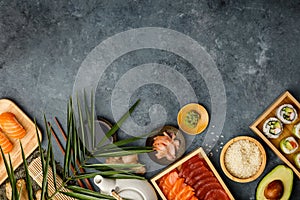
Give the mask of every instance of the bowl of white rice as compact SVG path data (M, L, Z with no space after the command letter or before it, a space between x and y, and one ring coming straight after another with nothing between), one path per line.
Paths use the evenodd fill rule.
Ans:
M253 181L259 177L265 169L266 161L266 154L264 149L262 145L255 139L251 137L245 136L240 136L235 138L234 138L227 142L223 148L221 153L220 158L221 167L226 176L232 180L237 182L244 183Z

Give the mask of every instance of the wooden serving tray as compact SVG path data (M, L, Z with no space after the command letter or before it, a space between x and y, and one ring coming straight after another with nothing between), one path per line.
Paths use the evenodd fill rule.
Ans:
M26 158L38 147L38 142L37 138L35 125L25 113L15 104L10 100L6 99L0 99L0 113L6 112L10 112L14 114L19 122L24 128L26 130L26 134L24 138L21 139L21 141L24 151ZM14 170L23 163L20 144L19 143L19 139L17 139L9 138L9 139L13 144L14 147L10 153L12 163ZM3 183L8 176L7 175L2 155L0 155L0 185ZM41 140L42 139L42 135L40 131L38 129L38 133ZM6 157L8 161L8 154L6 154Z
M180 160L176 162L155 176L151 179L151 182L163 200L167 200L167 199L159 187L157 181L166 174L178 167L188 160L194 156L198 154L205 160L215 176L218 180L227 194L230 199L233 200L234 200L234 198L229 190L218 173L209 159L202 148L200 147L186 156Z
M295 173L298 177L299 179L300 177L300 170L296 167L294 163L293 158L296 153L300 152L300 148L295 152L291 154L285 154L281 151L280 146L280 142L283 138L294 135L291 133L294 126L294 125L300 122L300 103L287 91L286 91L267 108L263 113L263 114L258 117L250 127L252 130L254 132L264 140L267 144L281 160L287 164ZM271 117L276 117L276 111L278 107L282 105L283 104L291 104L296 110L298 114L298 118L294 123L290 124L283 124L283 131L279 137L275 139L273 139L267 138L263 132L263 125L265 121ZM298 143L300 143L300 140L294 136Z

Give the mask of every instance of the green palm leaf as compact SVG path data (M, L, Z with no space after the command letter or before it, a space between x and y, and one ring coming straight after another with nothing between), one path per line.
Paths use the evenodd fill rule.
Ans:
M97 192L86 189L76 186L67 186L67 189L72 190L74 192L79 193L83 195L89 195L87 196L92 197L108 199L111 200L109 199L115 200L115 198L111 196L99 193L100 192Z
M22 157L24 165L26 177L26 185L28 192L28 197L30 200L34 200L33 193L32 184L31 179L29 174L28 165L25 155L21 141L20 140L20 145L21 149Z
M47 154L45 163L43 171L42 188L42 198L41 196L42 200L44 200L46 195L47 197L48 195L48 183L47 176L51 157L51 135L49 135L49 138L50 140L48 140ZM45 128L48 129L48 127Z
M63 179L66 179L69 175L69 171L71 162L70 156L71 158L71 141L72 137L71 128L73 126L71 118L72 113L71 112L72 107L69 105L72 103L72 99L70 99L70 103L68 104L67 115L68 115L67 122L68 126L67 131L67 138L65 154L64 160L63 175Z
M140 100L137 100L134 104L129 110L129 111L125 113L117 123L106 133L106 137L103 137L97 145L97 147L99 147L109 138L115 133L124 122L130 115L134 110L138 104L139 104Z
M17 190L16 183L16 181L13 170L13 167L11 163L10 154L9 157L9 163L7 160L1 147L0 145L0 149L1 153L4 163L5 167L9 180L9 181L11 185L12 191L12 195L11 199L14 200L20 199L19 198L19 194Z
M115 199L113 198L101 197L97 197L89 195L79 193L71 192L60 192L63 194L77 199L82 200L102 200Z
M103 163L105 164L99 163L101 164L86 164L81 167L86 168L90 168L102 170L109 169L127 169L139 167L143 166L145 165L139 164L109 164Z
M50 161L49 161L51 164L52 173L54 185L55 189L57 189L57 185L56 172L56 164L55 162L53 150L52 143L50 129L51 131L51 125L48 125L45 115L44 116L44 123L46 127L46 133L48 141L49 148L50 154Z
M12 163L10 154L8 155L9 157L9 167L11 178L10 176L10 181L12 189L12 194L13 198L11 199L19 199L19 193L16 186L16 179L14 173L14 171Z
M148 150L150 149L140 149L126 150L126 151L121 149L121 150L116 151L118 150L109 151L101 153L95 154L92 156L97 157L118 157L130 155L136 154L147 153L154 151L152 149Z
M81 104L79 100L78 95L77 96L77 104L78 114L79 120L81 131L81 135L82 145L83 154L82 156L84 160L85 158L86 153L85 140L85 135L84 126L83 119L82 115Z

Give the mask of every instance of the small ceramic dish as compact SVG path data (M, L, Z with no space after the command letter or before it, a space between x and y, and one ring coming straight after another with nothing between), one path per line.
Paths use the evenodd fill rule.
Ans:
M220 157L220 161L221 167L226 176L232 180L236 182L244 183L253 181L257 179L261 175L265 168L266 164L266 153L262 145L255 139L251 137L245 136L240 136L232 139L227 142L223 148ZM258 158L260 161L258 164L254 158ZM249 175L244 173L250 173ZM235 153L233 156L233 151Z
M208 126L209 120L209 116L207 111L202 105L195 103L190 103L181 108L178 114L177 118L177 122L180 128L180 129L189 134L193 135L202 133L206 128Z
M176 138L174 139L179 141L179 147L176 151L174 160L169 160L165 157L159 159L156 157L157 151L155 151L148 153L150 159L157 163L161 165L168 165L172 163L182 156L184 154L185 150L185 140L183 135L181 131L178 129L172 126L165 126L154 130L150 136L146 139L146 146L153 146L155 136L163 136L165 131L168 135L173 134L175 134Z

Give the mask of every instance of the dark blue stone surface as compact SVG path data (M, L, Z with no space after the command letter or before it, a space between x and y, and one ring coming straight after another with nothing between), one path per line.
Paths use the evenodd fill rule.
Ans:
M222 78L219 83L224 84L226 97L226 117L224 125L209 154L210 158L234 196L239 200L255 199L255 190L262 176L253 182L241 184L229 180L221 170L219 162L220 148L231 138L241 135L248 135L258 139L264 146L267 152L267 166L264 175L274 167L282 162L261 139L250 130L249 125L282 93L288 90L300 101L300 1L261 1L257 0L247 1L212 0L168 1L150 0L118 1L114 0L102 1L92 0L52 1L32 0L20 1L0 0L0 98L8 98L16 102L32 119L37 118L38 126L43 127L43 113L52 123L54 115L58 117L64 126L68 99L72 94L78 70L90 52L102 42L116 34L143 27L159 27L174 30L188 36L202 46L212 59ZM149 63L157 63L181 74L191 85L199 102L205 106L211 115L212 109L211 94L206 81L187 59L166 50L146 48L120 55L109 65L99 79L96 91L96 113L113 122L115 121L112 111L112 94L117 83L128 71L138 66ZM131 118L140 126L150 125L151 121L149 110L160 113L162 106L167 113L165 123L177 126L176 119L180 104L176 95L166 85L154 84L146 84L133 91L129 104L139 98L143 100ZM212 133L207 131L195 138L187 151L190 151L200 146L206 146L202 141ZM164 76L154 69L153 76L160 76L168 84L175 84L178 91L185 90L180 84L176 84L175 76ZM300 199L300 179L295 176L291 199ZM62 162L61 153L56 149L57 161ZM149 178L158 171L147 174ZM106 56L99 54L99 59ZM216 81L212 78L210 84ZM159 103L161 107L153 106ZM129 85L131 80L126 80ZM160 115L153 118L159 119Z

